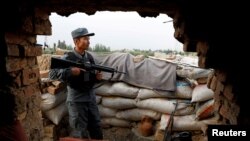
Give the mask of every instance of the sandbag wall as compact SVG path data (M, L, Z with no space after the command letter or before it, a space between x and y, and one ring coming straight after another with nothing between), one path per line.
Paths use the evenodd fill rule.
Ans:
M69 132L68 114L67 108L66 105L66 98L67 94L66 85L65 83L59 81L51 80L48 77L50 66L50 61L52 56L49 54L45 54L37 58L40 70L41 83L41 87L42 91L41 98L42 99L40 109L41 107L43 119L44 133L43 141L58 141L60 136L61 137L68 136ZM56 55L53 55L53 57L59 57L61 56Z
M41 87L43 92L41 96L42 99L41 104L41 108L43 117L44 133L44 141L57 141L60 137L67 136L69 132L68 117L68 111L66 105L66 97L67 95L66 84L62 82L49 80L48 78L43 78L41 79L42 83Z
M172 92L166 91L161 91L133 86L123 82L107 82L96 85L96 99L101 117L103 128L117 127L126 128L130 128L132 132L140 136L152 138L152 139L161 141L164 135L164 131L167 126L168 121L172 112L175 110L173 131L199 131L205 133L208 124L219 124L219 118L213 109L213 91L207 88L207 78L214 72L211 70L201 69L201 68L179 65L176 74L178 79L176 82L176 91ZM66 97L66 86L64 83L57 81L52 81L48 79L48 66L41 66L40 72L42 79L42 87L43 91L41 108L43 112L45 132L45 140L56 140L60 137L67 136L69 132L67 109L65 105ZM143 125L145 121L153 125L151 129L144 129ZM49 65L49 63L43 63L43 60L50 60L51 56L47 56L45 55L40 64L45 64ZM175 109L176 102L178 104L176 110ZM63 131L60 133L57 131Z
M214 113L213 106L213 91L207 88L206 80L213 71L192 67L178 66L177 73L178 79L176 83L176 92L158 91L134 86L121 82L113 82L105 83L96 89L97 100L102 122L102 126L105 128L114 127L124 127L131 128L132 131L142 136L148 136L157 140L163 140L164 131L167 125L170 115L175 110L175 104L178 103L174 116L174 124L173 131L201 131L205 132L208 124L219 124L219 117ZM151 120L153 124L153 132L151 131L145 134L146 131L142 128L143 120L145 116Z

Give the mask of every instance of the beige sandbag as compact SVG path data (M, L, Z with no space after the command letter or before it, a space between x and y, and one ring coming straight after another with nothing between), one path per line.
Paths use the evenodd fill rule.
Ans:
M62 103L58 105L54 108L44 112L47 118L53 122L54 124L58 125L61 120L64 116L68 114L68 110L66 106L65 102Z
M107 83L96 89L96 93L97 95L106 96L117 96L131 98L136 98L138 94L139 88L132 86L122 82L117 82L115 83Z
M51 109L55 107L61 103L66 101L67 94L67 90L65 88L64 90L55 95L54 94L46 93L41 95L41 100L42 98L41 105L40 103L41 109L42 111L46 111Z
M140 121L144 115L146 115L150 117L155 120L159 120L161 116L161 113L154 111L146 109L142 109L134 108L135 109L130 109L122 111L117 112L116 117L122 119L134 121Z
M193 90L188 82L184 81L177 81L176 84L176 88L177 86L176 90L176 94L178 97L176 98L182 98L191 99L192 95L192 92Z
M171 130L178 131L184 131L199 130L203 131L205 134L205 131L207 127L207 125L220 124L223 122L219 121L219 116L218 114L215 116L205 120L197 121L195 119L195 115L178 116L174 116L173 129ZM165 130L166 127L169 119L170 119L170 115L164 114L162 114L159 129L161 130Z
M171 97L173 97L174 94L175 96L174 92L170 92L166 91L167 92L161 92L154 90L147 89L143 88L141 88L138 93L138 96L135 98L141 100L151 98L165 98L173 96Z
M175 71L177 71L177 75L181 77L193 79L196 79L204 77L208 77L213 71L208 69L199 68L186 66L178 66L178 69Z
M96 95L96 102L98 105L101 101L101 98L103 97Z
M101 117L115 117L117 112L117 110L115 109L110 108L102 106L103 105L98 105L99 112Z
M178 98L187 99L191 99L192 95L192 89L188 86L186 87L189 87L190 89L183 92L184 89L182 88L186 86L184 86L179 85L178 87L177 85L177 90L176 92L164 91L153 90L141 88L138 93L138 97L137 95L136 99L141 100L147 99L150 98Z
M131 127L131 123L125 120L116 118L102 118L101 121L102 126L106 126L109 125L117 127Z
M196 112L196 119L199 120L207 118L212 115L213 115L214 111L214 105L213 107L214 103L214 99L210 99L212 100L207 101L200 106L198 108Z
M136 106L143 109L148 109L162 113L169 114L174 110L175 106L176 100L172 100L160 98L151 98L153 99L148 99L140 101L137 101ZM191 103L190 105L190 101L186 100L178 100L178 105L177 109L175 113L175 115L183 115L192 114L194 111L194 107Z
M134 99L125 98L119 97L102 97L102 104L103 106L115 109L127 109L136 107L136 103Z
M204 85L197 85L193 90L192 94L192 98L191 102L200 102L209 100L213 98L214 94L214 92L210 89L208 88L206 84L202 84Z
M187 99L191 99L192 97L192 92L193 90L188 82L184 81L177 81L176 84L176 92L164 91L158 91L154 90L146 89L141 88L139 91L138 95L136 99L142 100L150 98L166 98Z

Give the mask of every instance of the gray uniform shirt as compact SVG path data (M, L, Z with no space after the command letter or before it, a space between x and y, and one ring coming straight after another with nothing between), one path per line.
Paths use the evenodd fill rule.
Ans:
M51 69L49 73L49 77L52 79L56 79L67 83L67 91L68 89L67 97L67 101L78 102L86 102L95 101L95 94L93 88L94 83L97 81L96 78L95 71L91 71L83 72L82 70L79 76L73 76L71 73L71 68L67 68L65 69ZM85 62L94 63L94 59L93 58L90 54L85 51L84 55L78 54L75 50L73 51L65 54L62 58L67 60L84 63Z

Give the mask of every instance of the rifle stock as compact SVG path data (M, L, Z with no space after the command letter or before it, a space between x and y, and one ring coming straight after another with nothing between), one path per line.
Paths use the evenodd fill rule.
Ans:
M50 68L53 69L60 69L72 67L76 67L84 69L87 71L94 70L102 71L112 73L121 73L126 74L125 72L121 72L113 68L108 67L100 65L93 64L89 63L78 63L73 61L61 59L59 58L52 57L51 60L51 64Z

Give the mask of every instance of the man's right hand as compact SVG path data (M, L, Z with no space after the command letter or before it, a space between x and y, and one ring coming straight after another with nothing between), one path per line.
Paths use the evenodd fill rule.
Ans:
M71 70L72 75L76 76L80 75L81 71L86 71L86 70L76 67L72 67Z

